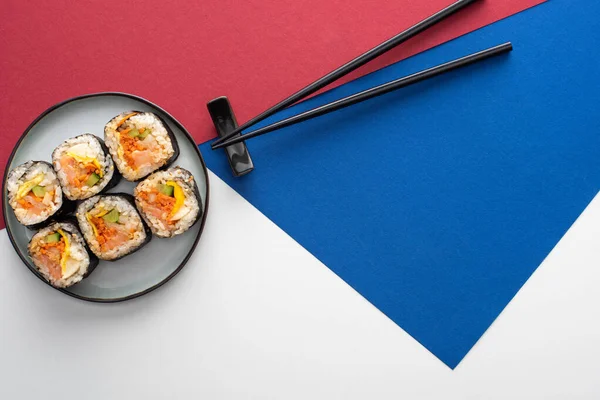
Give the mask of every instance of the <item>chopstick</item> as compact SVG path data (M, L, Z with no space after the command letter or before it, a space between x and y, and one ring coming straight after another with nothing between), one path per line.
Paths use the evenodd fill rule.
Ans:
M504 53L510 52L513 48L511 42L502 44L425 70L410 75L375 87L301 113L235 138L230 139L214 146L213 149L224 147L266 134L266 133L335 111L349 106L422 81L472 64Z
M465 7L479 0L459 0L442 10L393 37L364 53L295 93L238 127L225 136L216 140L212 145L212 150L223 146L217 146L217 145L240 133L244 130L317 91L338 79L344 76L370 61L376 58L441 21Z

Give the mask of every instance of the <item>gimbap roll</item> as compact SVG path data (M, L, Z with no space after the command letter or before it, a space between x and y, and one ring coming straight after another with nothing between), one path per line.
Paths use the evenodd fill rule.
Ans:
M41 161L29 161L18 166L8 173L6 185L9 205L11 206L18 221L22 224L31 228L38 227L49 221L50 218L58 214L63 204L62 191L55 172L49 163Z
M132 196L127 194L96 195L77 206L76 214L77 220L86 242L93 253L100 259L112 261L125 256L139 249L150 241L151 233L136 210Z
M155 171L171 164L179 156L179 149L174 136L167 124L162 121L157 115L149 112L130 111L119 114L106 124L104 134L106 144L117 167L125 179L132 181L138 181Z
M165 238L181 234L188 230L199 218L201 214L201 199L194 178L190 172L180 167L175 167L164 171L158 171L139 183L134 190L134 195L137 208L153 233L158 237Z
M56 222L34 234L28 245L29 254L38 271L51 285L60 288L65 288L73 285L89 275L98 264L99 259L88 253L83 237L73 222Z
M65 196L71 200L83 200L114 187L120 179L120 174L115 170L113 161L110 156L107 149L102 140L91 134L87 133L68 139L59 145L52 153L52 162Z

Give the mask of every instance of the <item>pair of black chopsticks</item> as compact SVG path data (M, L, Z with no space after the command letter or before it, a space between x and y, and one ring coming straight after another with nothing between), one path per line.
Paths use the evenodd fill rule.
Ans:
M478 0L458 0L453 4L370 50L319 79L263 112L216 141L211 146L213 150L224 147L250 139L278 129L298 123L381 95L400 88L405 87L442 74L512 50L512 44L509 42L442 64L358 93L285 119L243 135L234 137L243 131L281 110L312 94L331 83L381 55L436 24L444 19Z

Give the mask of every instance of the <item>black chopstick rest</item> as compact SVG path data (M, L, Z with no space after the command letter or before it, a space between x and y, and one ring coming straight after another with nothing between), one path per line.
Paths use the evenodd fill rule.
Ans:
M238 127L236 119L231 106L226 96L222 96L212 100L207 103L207 107L218 135L221 138L227 135ZM247 148L244 142L240 142L224 148L234 176L238 177L249 173L255 168ZM239 133L233 137L241 136Z

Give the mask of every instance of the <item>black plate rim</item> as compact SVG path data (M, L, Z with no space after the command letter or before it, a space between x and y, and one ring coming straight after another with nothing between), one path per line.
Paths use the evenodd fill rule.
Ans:
M94 97L113 96L120 96L136 100L156 109L170 118L175 124L185 135L192 144L200 161L204 171L206 179L206 192L205 209L200 224L200 228L192 246L180 264L174 271L161 281L154 285L136 293L121 297L108 299L84 296L74 293L62 288L57 288L53 286L47 281L33 268L29 264L29 262L23 254L19 251L12 233L7 223L6 228L10 242L17 253L27 268L37 277L50 287L75 298L86 301L98 303L115 303L137 298L155 290L169 281L182 270L195 250L203 232L209 208L210 186L208 172L205 162L194 139L183 125L167 111L153 102L139 96L123 92L108 92L98 92L75 96L55 104L45 110L28 126L15 145L6 164L2 184L2 193L3 197L2 206L2 214L5 221L7 221L7 201L6 184L9 171L9 167L21 143L28 134L31 129L43 118L55 110L69 103L76 101Z

